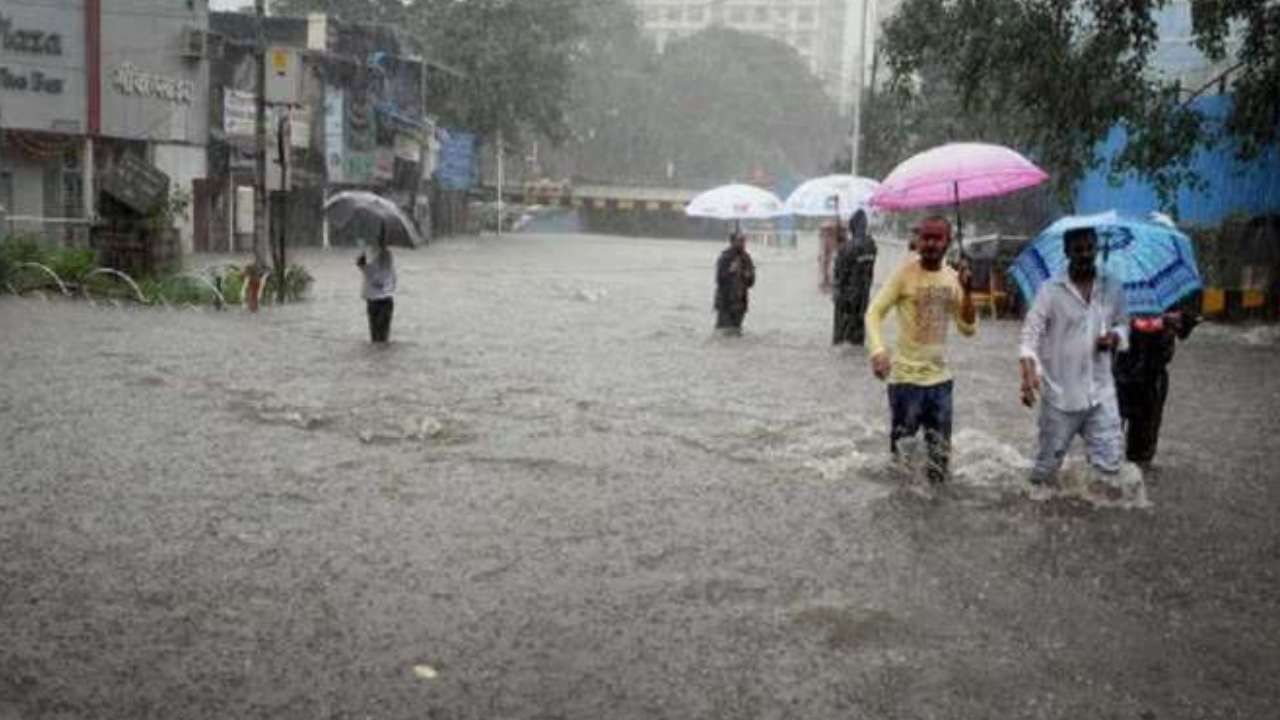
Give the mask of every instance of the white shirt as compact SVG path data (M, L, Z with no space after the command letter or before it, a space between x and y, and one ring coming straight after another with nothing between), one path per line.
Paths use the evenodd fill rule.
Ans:
M1115 387L1112 372L1112 352L1096 350L1096 340L1108 331L1114 331L1120 339L1118 350L1128 349L1129 325L1121 281L1098 274L1094 281L1088 302L1064 273L1044 283L1039 290L1022 327L1021 357L1035 359L1041 376L1044 401L1061 411L1072 412L1090 409L1106 401L1115 402Z
M392 297L395 291L397 278L392 257L389 250L382 254L375 252L372 258L361 268L364 274L363 295L366 300L378 300Z

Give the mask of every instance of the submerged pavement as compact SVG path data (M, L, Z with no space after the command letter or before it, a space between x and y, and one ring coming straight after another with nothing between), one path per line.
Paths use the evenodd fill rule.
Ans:
M712 267L720 243L581 236L518 235L451 240L397 255L400 279L390 347L370 347L351 250L300 255L318 279L309 302L260 312L141 309L27 296L0 300L0 718L1267 718L1280 702L1280 539L1275 527L1280 335L1269 328L1200 327L1177 352L1157 466L1146 478L1147 509L1028 499L1023 491L1036 415L1017 404L1016 323L984 321L976 340L951 337L956 388L955 483L931 498L887 463L887 403L860 350L830 348L831 301L817 292L815 250L754 249L759 278L741 340L712 336ZM886 246L879 275L898 261Z

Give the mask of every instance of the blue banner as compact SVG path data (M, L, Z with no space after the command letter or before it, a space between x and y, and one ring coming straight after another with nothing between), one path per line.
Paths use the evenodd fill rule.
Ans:
M446 130L441 133L442 137L439 155L439 161L434 175L442 188L449 190L468 190L476 184L476 142L474 133L451 130Z

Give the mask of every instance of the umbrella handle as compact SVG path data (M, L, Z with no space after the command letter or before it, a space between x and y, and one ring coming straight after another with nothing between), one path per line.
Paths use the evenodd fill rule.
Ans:
M960 210L960 200L958 186L958 181L953 181L954 198L957 227L956 237L959 257L962 261L964 259L963 236L963 222Z

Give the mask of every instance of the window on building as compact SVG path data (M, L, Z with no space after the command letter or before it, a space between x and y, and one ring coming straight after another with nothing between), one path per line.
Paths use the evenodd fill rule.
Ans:
M682 21L684 16L683 8L677 5L669 7L666 12L666 18L669 22L678 23Z
M802 7L797 9L797 19L799 23L807 25L812 24L814 20L814 10L810 7Z
M705 9L701 6L689 6L686 11L686 17L689 22L694 23L702 23L705 18Z
M7 214L14 214L15 210L13 207L13 175L6 171L0 173L0 215Z
M758 23L767 23L769 19L769 8L766 6L757 6L754 10L754 20Z
M62 216L70 218L84 217L83 192L83 181L81 173L79 151L72 150L64 153L63 164L63 178L62 189L63 209Z
M784 7L778 7L775 12L778 20L786 20L790 18L791 14L792 8L783 6Z
M644 13L643 15L645 22L656 22L659 18L659 10L657 7L649 6L644 8Z
M739 6L730 8L728 16L729 22L732 24L745 24L747 20L747 12L745 7Z

